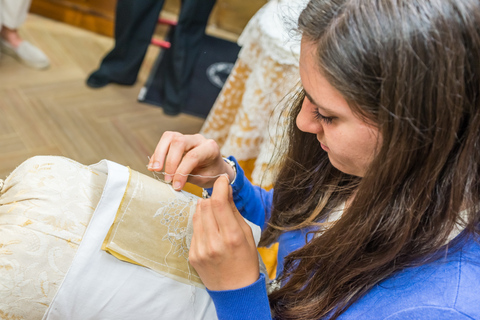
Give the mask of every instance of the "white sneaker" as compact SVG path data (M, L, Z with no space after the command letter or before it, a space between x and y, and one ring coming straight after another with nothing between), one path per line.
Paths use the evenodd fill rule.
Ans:
M1 49L4 53L11 56L15 58L24 64L30 67L38 69L44 69L50 67L50 62L47 56L38 48L33 45L29 42L24 40L16 49L11 44L4 40L0 38L0 43Z

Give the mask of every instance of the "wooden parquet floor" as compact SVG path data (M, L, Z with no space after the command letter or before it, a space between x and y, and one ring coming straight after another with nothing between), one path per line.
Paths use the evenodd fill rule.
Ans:
M86 164L93 164L105 158L130 167L141 172L148 173L145 166L159 139L164 131L173 130L185 133L197 133L205 120L184 114L173 117L164 115L162 109L137 102L137 95L147 78L151 67L158 53L159 48L151 47L148 51L136 85L130 86L110 85L100 89L90 89L85 84L85 80L89 73L96 69L102 57L113 45L112 39L35 15L29 15L26 23L19 29L23 37L43 49L51 61L51 67L43 71L28 68L7 55L0 56L0 179L4 177L23 161L34 155L61 155Z

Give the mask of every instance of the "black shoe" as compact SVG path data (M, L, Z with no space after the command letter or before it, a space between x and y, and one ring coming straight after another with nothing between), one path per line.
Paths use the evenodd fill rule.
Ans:
M96 74L95 72L91 74L86 81L87 86L91 87L92 88L101 88L107 85L112 82L108 79L97 75Z
M164 105L166 106L162 106L163 110L165 115L174 116L175 116L181 113L181 112L180 108L173 107L168 105Z

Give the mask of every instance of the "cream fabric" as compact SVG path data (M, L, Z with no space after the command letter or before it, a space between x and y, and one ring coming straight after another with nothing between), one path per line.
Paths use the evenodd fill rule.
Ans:
M0 319L41 319L61 284L70 266L102 192L106 179L106 174L63 157L33 157L24 162L8 176L0 193Z
M22 25L26 19L29 8L30 8L31 0L0 0L0 26L4 25L11 29L16 29Z

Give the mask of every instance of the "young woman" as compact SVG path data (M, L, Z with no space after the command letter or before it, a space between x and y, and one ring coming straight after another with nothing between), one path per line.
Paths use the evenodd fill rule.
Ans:
M149 164L152 171L165 170L174 187L180 190L187 180L205 188L212 187L211 198L200 202L194 217L194 232L189 259L213 297L219 319L326 319L480 319L480 96L480 3L476 0L391 0L373 1L351 0L311 0L299 18L299 29L302 34L300 72L303 88L292 108L287 150L272 193L249 184L239 167L224 161L215 142L198 135L189 136L168 132L163 135ZM279 288L267 296L263 274L259 275L257 257L251 234L240 218L240 214L263 228L262 245L279 242ZM230 180L209 178L226 172Z

